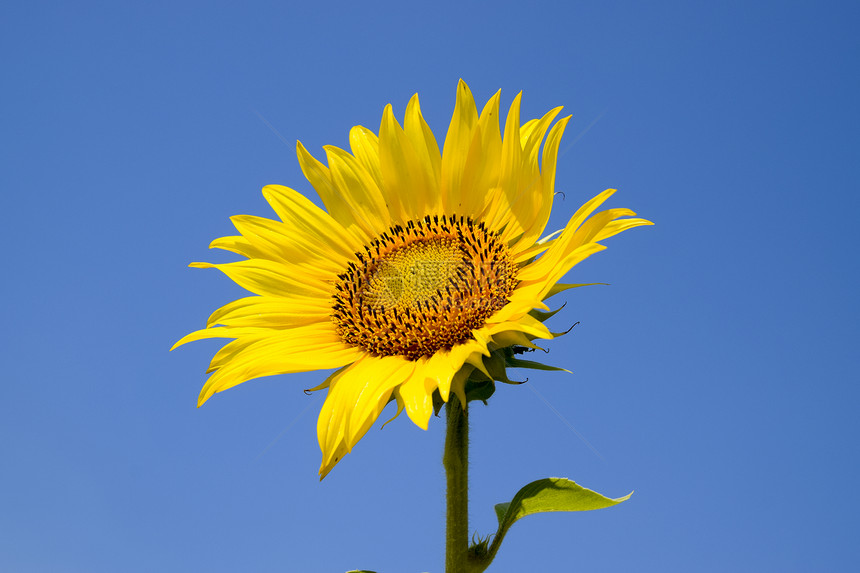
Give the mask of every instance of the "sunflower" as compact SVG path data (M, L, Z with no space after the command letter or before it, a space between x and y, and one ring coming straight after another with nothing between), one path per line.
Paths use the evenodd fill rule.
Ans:
M321 479L357 444L392 399L418 427L426 429L435 405L455 394L463 405L467 402L467 381L506 380L505 366L536 365L513 357L521 350L535 347L534 340L557 337L542 323L550 314L544 300L572 285L558 283L574 265L604 248L599 242L631 227L652 224L627 209L610 209L592 214L615 190L604 191L579 208L564 228L543 238L551 210L559 145L570 116L553 123L561 108L520 124L520 93L512 102L501 134L499 124L499 91L487 103L479 115L468 86L460 80L453 115L441 154L435 137L421 115L417 93L409 102L402 127L388 104L384 110L378 135L358 125L349 132L350 152L326 145L327 165L316 159L298 142L297 155L304 174L320 196L325 211L295 190L271 184L262 193L280 220L243 215L231 217L239 235L216 239L210 246L240 254L247 259L225 264L191 263L192 268L217 268L254 295L227 304L210 315L206 328L187 335L174 346L206 338L232 339L213 356L208 372L212 373L199 395L198 406L217 393L257 377L324 369L337 369L314 390L328 389L317 426L322 456Z

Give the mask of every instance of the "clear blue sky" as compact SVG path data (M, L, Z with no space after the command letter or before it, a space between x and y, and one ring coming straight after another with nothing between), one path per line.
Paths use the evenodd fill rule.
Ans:
M559 104L575 117L562 143L553 226L561 225L583 201L606 188L619 188L611 206L631 208L658 224L610 239L606 250L575 269L572 281L612 283L572 292L552 324L559 331L580 320L571 335L550 344L548 360L574 373L529 373L529 385L500 388L487 407L473 408L472 523L482 535L495 529L493 508L531 479L563 475L613 497L637 490L629 502L600 512L532 516L513 526L490 572L555 571L852 571L857 567L858 451L858 214L860 9L855 2L539 2L530 3L178 3L7 2L0 11L0 208L4 251L0 404L0 572L337 572L367 567L383 573L443 571L442 419L423 432L404 418L375 430L320 484L315 423L323 395L304 395L325 373L282 376L245 384L194 408L216 340L166 352L176 339L203 325L208 313L244 292L217 272L186 268L190 261L230 259L206 248L211 239L232 233L229 215L272 215L259 190L273 182L311 193L294 156L295 139L316 153L323 144L347 145L348 128L358 123L377 129L383 106L390 101L401 118L409 97L418 91L426 118L441 140L450 118L458 78L464 78L482 103L501 87L505 107L523 89L523 117L534 117ZM599 454L590 449L529 387L548 400Z

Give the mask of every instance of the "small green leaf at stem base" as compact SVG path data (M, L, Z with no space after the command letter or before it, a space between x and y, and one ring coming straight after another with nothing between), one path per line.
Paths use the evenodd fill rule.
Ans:
M563 478L546 478L529 483L519 490L510 502L497 504L494 509L500 526L492 539L492 543L487 545L488 538L479 543L474 543L470 548L470 572L482 572L490 565L506 534L513 523L525 516L543 512L574 511L586 511L610 507L629 499L633 492L625 496L617 498L608 498L598 493L583 487L570 480Z

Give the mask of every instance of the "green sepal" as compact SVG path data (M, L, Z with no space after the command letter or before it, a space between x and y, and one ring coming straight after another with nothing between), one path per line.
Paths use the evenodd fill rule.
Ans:
M445 402L442 398L440 393L437 388L432 395L432 399L434 411L434 415L439 416L439 412L440 412L445 403Z
M566 512L594 510L613 506L629 499L633 492L620 498L608 498L598 493L583 487L570 480L563 478L546 478L529 483L519 490L510 502L497 504L494 508L499 524L498 530L492 538L492 543L488 545L487 539L480 539L469 547L470 571L479 572L485 570L492 561L510 527L518 520L529 515L547 512Z
M495 393L495 385L494 381L488 379L484 374L477 370L475 370L466 381L465 386L465 390L467 401L481 400L486 406L488 399ZM437 417L445 404L437 388L432 395L434 413ZM481 377L479 381L472 378L477 376Z
M479 381L473 380L470 376L465 385L465 391L468 403L475 400L481 400L486 406L486 401L495 393L495 382L487 379L482 373L481 375L484 380Z
M493 349L488 356L482 356L481 368L475 368L468 376L464 387L467 403L478 399L486 405L487 401L495 392L495 382L501 382L514 385L522 384L528 380L511 380L507 373L507 368L513 367L549 371L571 371L561 368L547 365L532 361L516 359L515 355L537 350L548 351L538 346L526 347L516 343L512 345ZM437 389L433 392L432 399L434 412L437 417L445 403ZM529 336L522 335L527 338L520 339L520 343L528 343ZM559 311L553 311L549 316Z
M565 302L562 306L555 310L551 311L542 311L538 309L532 309L528 314L539 321L544 322L550 318L563 309L566 304Z
M562 283L558 283L552 286L546 296L544 296L544 300L569 289L581 287L585 286L602 285L608 286L610 283L584 283L580 284Z
M534 351L533 349L520 347L511 347L503 349L504 353L504 358L506 367L511 368L522 368L549 371L561 371L570 373L568 369L547 365L539 362L528 360L516 359L516 355Z
M466 380L464 389L467 402L480 400L487 406L487 400L495 393L495 383L477 368L471 372ZM434 413L437 417L445 404L438 389L432 395Z
M567 334L571 331L578 325L581 323L577 321L569 327L566 331L558 332L550 332L553 338L558 338Z
M533 369L547 371L561 371L571 373L571 371L563 368L544 364L539 362L527 360L522 360L512 357L506 359L506 361L509 367Z
M511 384L521 384L525 381L514 381L509 378L506 371L508 364L508 355L511 351L507 348L503 348L492 352L490 356L483 358L483 365L495 381Z

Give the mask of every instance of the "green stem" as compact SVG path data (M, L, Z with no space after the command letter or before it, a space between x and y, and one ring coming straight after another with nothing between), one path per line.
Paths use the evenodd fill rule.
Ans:
M468 409L466 405L462 405L456 395L452 393L446 405L447 431L443 459L447 480L446 560L446 573L467 573L468 569L468 434Z

